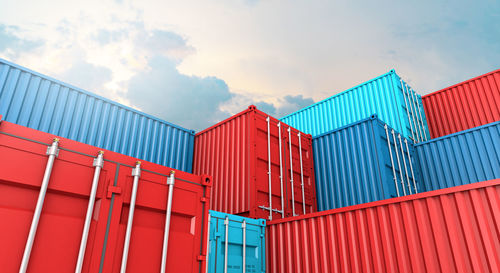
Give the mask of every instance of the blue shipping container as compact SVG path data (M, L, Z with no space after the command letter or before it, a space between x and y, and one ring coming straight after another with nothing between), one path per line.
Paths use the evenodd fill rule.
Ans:
M488 180L500 178L500 121L438 138L415 145L416 152L418 163L422 176L422 186L426 191L430 191Z
M340 93L281 118L280 120L306 133L316 136L324 133L358 121L372 114L377 114L378 117L404 136L418 142L430 139L430 137L421 97L398 76L393 69L391 71L376 78Z
M419 185L419 176L415 168L415 154L413 144L374 115L370 117L352 124L315 137L313 137L313 149L318 207L320 211L360 204L421 192Z
M210 210L210 222L209 235L207 272L212 273L229 273L252 272L261 273L265 272L266 267L265 262L265 227L266 221L262 219L254 219L223 213Z
M194 137L194 131L188 130L120 104L22 67L4 60L0 59L0 114L7 121L116 152L169 167L188 172L192 172L192 168Z

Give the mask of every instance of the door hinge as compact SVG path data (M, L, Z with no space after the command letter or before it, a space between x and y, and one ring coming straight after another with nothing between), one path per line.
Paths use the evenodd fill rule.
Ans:
M206 260L206 255L199 255L197 258L198 261L206 261L207 259Z
M205 203L206 201L207 203L208 199L207 197L202 197L201 196L200 201Z
M120 187L114 186L110 186L112 185L108 186L107 194L107 198L111 198L113 193L120 194L121 194L122 191Z

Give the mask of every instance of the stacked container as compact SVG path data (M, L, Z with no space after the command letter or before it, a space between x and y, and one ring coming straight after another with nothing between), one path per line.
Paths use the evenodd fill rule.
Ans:
M4 120L52 134L134 157L187 172L192 172L192 161L194 137L194 132L172 124L83 90L11 63L0 59L0 115L4 115Z
M500 120L500 69L426 95L422 97L424 107L428 120L429 128L432 138L435 138L494 122Z
M313 147L318 207L319 211L364 203L416 193L420 191L418 174L414 165L415 159L413 144L374 115L371 117L313 138Z
M422 187L427 191L434 190L488 180L500 178L500 121L486 125L416 144L415 148L417 155L417 162L422 175Z
M265 250L265 227L266 221L262 219L255 219L238 216L214 211L210 211L209 248L207 252L208 256L208 268L207 273L246 272L264 273L266 269L265 260L266 251Z
M0 221L0 267L3 272L90 272L159 272L162 268L169 272L199 272L206 267L205 261L208 225L208 208L211 181L209 176L198 176L147 162L140 163L134 158L108 151L102 151L98 148L7 122L1 120L0 128Z
M248 109L196 134L193 172L196 174L209 173L213 175L214 183L210 209L253 218L265 218L272 219L308 213L316 211L316 204L311 136L302 133L259 110L251 105Z
M379 118L404 136L418 142L430 139L426 119L422 104L421 97L398 76L393 69L391 71L378 77L293 113L281 118L280 120L306 133L316 136L341 127L354 123L373 114L377 114Z

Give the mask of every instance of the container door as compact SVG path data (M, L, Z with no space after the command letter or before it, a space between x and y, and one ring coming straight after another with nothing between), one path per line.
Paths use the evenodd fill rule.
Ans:
M93 157L61 149L54 161L50 178L28 262L27 272L74 272L77 260L95 168L93 164ZM0 128L0 204L0 267L2 272L19 272L28 236L48 159L47 148L50 144L46 144L15 136L13 132L5 133L9 123L1 123ZM115 165L109 162L105 162L99 178L93 215L91 219L82 272L98 272L90 269L98 265L90 262L99 258L101 253L110 201L106 196L107 185L113 180ZM58 147L63 148L65 144L62 140ZM46 139L50 143L53 139Z

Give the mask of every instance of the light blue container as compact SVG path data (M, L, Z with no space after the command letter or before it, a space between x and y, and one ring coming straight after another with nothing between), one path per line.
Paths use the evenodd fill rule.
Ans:
M194 131L188 130L120 104L22 67L4 60L0 59L0 113L5 121L14 123L123 154L187 172L192 172L194 136Z
M210 210L209 248L208 255L208 273L239 273L243 272L243 249L245 249L245 272L250 273L262 273L266 271L265 256L265 227L266 221L262 219L254 219L223 213ZM226 252L227 254L227 271L225 271ZM243 239L245 234L245 240Z
M425 190L430 191L488 180L500 178L500 121L485 125L427 141L415 145L419 165L422 175L422 185Z
M313 150L318 210L320 211L360 204L416 193L421 191L419 184L419 174L415 167L415 153L411 141L406 139L374 115L360 121L315 137L313 137Z
M421 96L417 94L396 74L393 69L390 72L319 102L288 115L279 120L306 133L316 136L324 133L358 121L372 114L377 114L378 117L406 137L418 142L430 139L430 136L422 103Z

